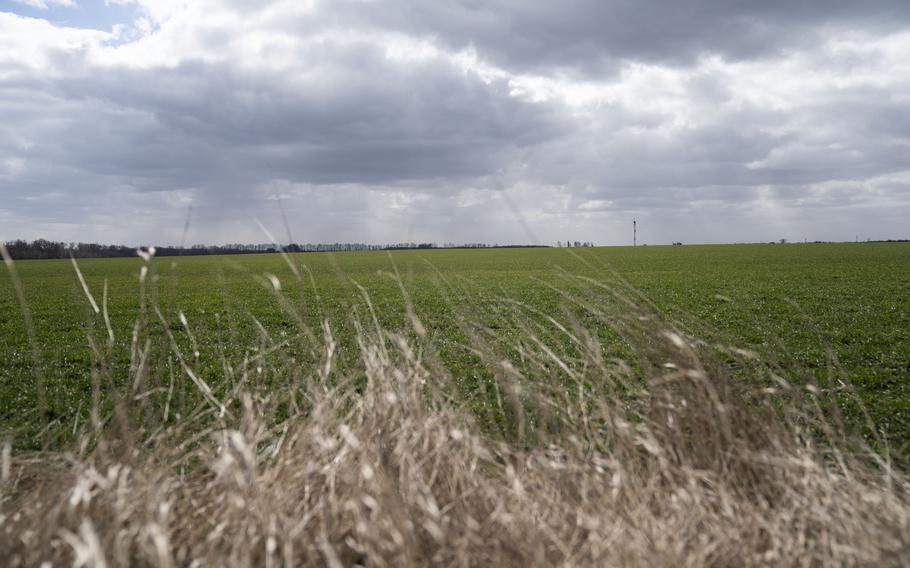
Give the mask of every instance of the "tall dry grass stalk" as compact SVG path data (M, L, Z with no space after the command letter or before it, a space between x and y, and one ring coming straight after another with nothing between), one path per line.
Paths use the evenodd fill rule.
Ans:
M387 332L369 316L358 334L360 366L342 373L334 362L338 346L326 321L314 360L301 368L290 361L270 369L266 358L226 365L221 389L195 374L192 356L182 352L170 326L162 337L170 355L156 363L141 325L134 328L130 377L95 378L99 390L109 383L111 405L98 403L77 444L67 452L30 455L3 453L0 554L6 565L144 566L268 566L310 564L340 566L476 565L481 566L572 565L704 566L709 565L905 565L910 559L910 501L906 476L830 423L819 394L787 383L746 352L729 351L755 376L747 383L732 380L703 347L617 295L593 294L600 286L590 281L591 294L574 296L564 318L528 325L507 347L466 322L471 348L488 377L490 409L468 408L456 394L459 377L441 364L408 302L409 320L419 324L407 335ZM627 362L607 359L589 326L610 326L624 336L638 359ZM194 406L182 406L177 420L174 381L198 390ZM289 378L281 389L257 385L268 373ZM500 432L479 425L484 411L499 418ZM266 333L260 353L292 350L287 344L269 343ZM523 306L505 303L520 318Z

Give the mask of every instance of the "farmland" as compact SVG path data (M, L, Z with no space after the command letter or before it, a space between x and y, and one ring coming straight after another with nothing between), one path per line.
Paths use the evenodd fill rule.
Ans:
M193 365L205 381L217 386L224 376L224 361L239 362L284 341L302 364L307 356L302 325L322 340L322 322L327 320L338 343L338 361L342 370L356 364L355 321L371 322L367 296L379 325L388 330L410 329L406 297L426 331L429 344L458 380L460 394L480 411L489 402L477 354L470 349L470 336L476 332L495 338L508 348L509 339L548 316L562 319L577 294L595 287L582 278L639 291L679 329L697 338L752 349L801 380L849 377L880 430L900 454L910 439L910 245L861 243L818 245L749 245L571 249L436 250L292 255L299 279L280 255L155 258L140 294L139 272L144 262L140 258L84 260L78 263L92 294L100 306L106 281L107 308L114 339L107 364L115 378L128 376L133 327L143 304L158 306L161 317L148 309L145 316L153 327L164 317L176 341L195 355ZM91 370L97 363L87 337L104 346L108 336L102 317L95 314L69 261L22 261L16 265L34 322L51 426L47 429L37 410L36 377L30 344L8 271L0 272L0 402L3 429L22 447L36 447L38 433L60 443L87 414L91 401ZM607 355L623 357L627 347L612 329L592 321L582 321L598 338ZM277 294L270 274L280 285Z
M455 250L139 259L20 262L0 280L3 435L0 445L0 556L14 566L103 562L109 565L451 565L469 559L483 565L906 565L910 517L907 447L910 246L864 243L837 245L763 245L459 251ZM27 311L20 311L16 282L20 283Z

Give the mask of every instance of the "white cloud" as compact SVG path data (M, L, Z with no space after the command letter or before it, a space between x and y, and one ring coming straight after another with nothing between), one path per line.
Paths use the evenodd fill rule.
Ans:
M137 1L139 18L108 33L53 25L47 21L0 13L0 115L0 195L4 203L3 238L31 236L135 242L169 238L162 226L182 227L178 210L191 201L200 217L200 240L236 240L253 214L267 219L277 187L314 240L526 241L532 236L542 241L624 239L627 216L638 215L664 240L764 240L795 225L830 239L834 219L850 233L863 223L892 238L905 230L892 213L907 206L906 151L910 143L910 32L855 11L846 3L786 18L785 6L772 3L748 17L781 25L780 33L769 37L744 28L740 44L713 29L743 17L724 6L707 24L682 17L672 35L652 45L604 20L605 28L623 31L607 38L595 33L601 8L555 14L547 3L494 3L474 9L463 3L417 9L412 3L198 1ZM625 27L668 31L671 21L645 22L629 11ZM794 210L815 219L814 224L795 221ZM528 27L501 34L508 21Z

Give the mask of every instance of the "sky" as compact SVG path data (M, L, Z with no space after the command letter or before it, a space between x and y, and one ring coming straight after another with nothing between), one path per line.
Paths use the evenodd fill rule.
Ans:
M284 242L467 242L545 244L579 240L604 245L631 244L634 218L641 244L910 238L910 3L906 0L693 0L686 2L647 0L288 0L0 0L0 237L128 244L266 242L260 222Z

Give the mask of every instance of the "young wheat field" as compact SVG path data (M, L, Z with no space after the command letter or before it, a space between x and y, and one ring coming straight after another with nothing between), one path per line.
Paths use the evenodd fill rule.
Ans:
M423 250L405 251L7 262L0 276L0 466L0 557L9 565L143 566L414 565L906 565L910 560L910 245L858 243L835 245L748 245L566 249Z

